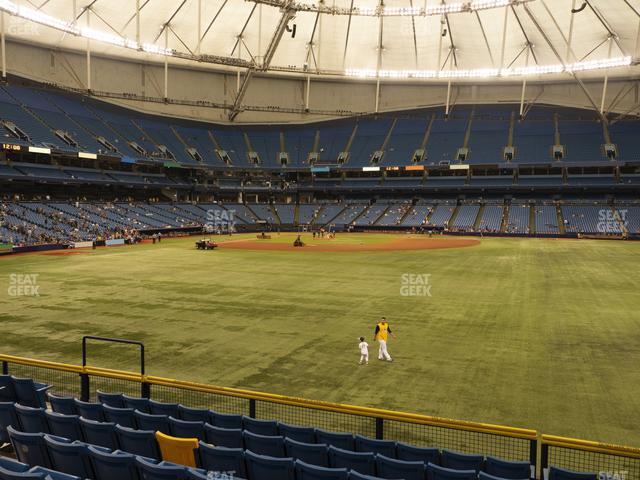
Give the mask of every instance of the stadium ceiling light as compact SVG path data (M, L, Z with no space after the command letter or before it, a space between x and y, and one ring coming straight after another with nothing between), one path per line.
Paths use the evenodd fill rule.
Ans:
M632 57L628 56L608 59L586 61L563 65L550 65L497 69L446 70L382 70L378 71L374 69L347 69L344 73L347 77L366 78L409 79L427 79L488 78L537 75L549 74L570 73L628 66L632 65Z
M370 7L359 7L345 8L325 5L321 2L312 4L293 2L286 0L246 0L283 9L306 12L326 13L331 15L368 16L432 16L490 9L524 4L535 0L476 0L464 2L441 4L419 7L388 7L384 6Z

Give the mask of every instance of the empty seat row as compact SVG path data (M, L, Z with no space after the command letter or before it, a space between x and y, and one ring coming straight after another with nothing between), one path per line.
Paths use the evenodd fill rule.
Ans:
M35 407L46 407L46 401L45 392L52 386L36 382L29 378L20 378L9 375L0 375L0 402L17 402L23 405Z

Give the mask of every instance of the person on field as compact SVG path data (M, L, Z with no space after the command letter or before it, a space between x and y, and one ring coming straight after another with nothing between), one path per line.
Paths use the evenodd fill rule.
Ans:
M368 365L368 360L369 356L368 351L368 344L365 340L363 336L359 337L360 342L358 346L360 351L360 359L359 364L361 365L364 363Z
M395 339L396 337L392 332L388 323L387 322L385 317L382 317L380 322L376 326L374 336L374 341L378 341L379 345L378 360L385 360L391 363L393 360L387 350L387 344L388 336L391 335Z

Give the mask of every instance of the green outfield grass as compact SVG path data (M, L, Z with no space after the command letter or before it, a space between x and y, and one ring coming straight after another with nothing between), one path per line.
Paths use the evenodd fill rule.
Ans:
M485 238L479 246L458 249L396 252L330 253L225 250L195 251L194 237L138 246L103 249L71 256L29 255L0 258L0 352L79 364L81 335L88 334L124 337L146 342L150 374L331 401L409 411L454 418L538 429L546 433L640 446L640 295L638 291L640 244L632 242ZM384 314L399 337L388 344L395 363L378 362L371 338L376 321ZM116 354L104 348L94 348L90 361L100 366L136 370L135 354ZM9 297L10 274L38 274L39 297ZM430 274L432 297L400 295L402 274ZM358 367L357 337L364 335L371 345L371 365ZM338 235L337 243L385 242L387 235Z

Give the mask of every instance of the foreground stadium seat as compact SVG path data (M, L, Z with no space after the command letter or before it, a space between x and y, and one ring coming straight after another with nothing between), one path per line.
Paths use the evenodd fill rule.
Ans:
M210 411L205 409L201 409L193 408L186 407L180 404L178 407L179 414L179 418L186 421L197 421L210 422Z
M548 480L594 480L599 476L595 473L579 472L563 469L557 467L551 466L549 470Z
M21 462L5 457L0 456L0 468L2 468L14 472L25 472L29 470L29 466Z
M61 472L77 476L81 478L94 478L94 476L89 457L88 446L84 443L76 441L72 442L60 437L54 437L50 435L45 435L44 439L51 462L51 468Z
M54 412L45 411L45 413L47 422L49 427L49 432L54 435L72 440L76 440L83 441L84 439L78 415L66 415Z
M135 430L117 425L115 428L117 433L120 449L126 452L153 459L160 460L160 454L155 436L155 431L141 430Z
M161 454L163 460L182 465L192 467L196 467L196 458L195 454L199 445L199 441L195 438L179 438L166 435L161 432L156 432L156 438Z
M316 443L316 435L315 428L309 427L305 427L289 425L284 423L278 423L279 434L287 438L303 443Z
M245 460L244 462L245 454L242 448L214 447L200 441L199 454L199 461L198 466L208 471L221 472L219 473L228 472L226 473L234 472L233 476L246 477Z
M325 467L329 467L328 452L328 446L325 444L312 444L299 442L286 437L284 439L286 456L302 461L309 464Z
M441 465L446 468L458 470L469 470L474 469L477 473L481 470L484 464L484 457L480 455L472 455L443 449L441 457Z
M90 444L108 448L112 450L115 450L119 448L119 444L116 429L116 423L100 422L79 417L80 424L85 441Z
M163 462L156 464L140 457L136 457L135 461L138 468L139 475L142 480L183 480L187 478L187 471L185 467L173 464L169 462Z
M226 428L243 428L243 416L235 414L224 414L216 412L210 411L210 419L209 423L219 427Z
M179 406L177 403L166 403L155 401L150 399L149 402L150 413L156 415L163 415L170 416L174 418L180 419Z
M515 479L508 479L488 474L488 473L481 471L478 475L478 480L517 480ZM529 480L528 479L521 479L517 479L520 480Z
M49 430L45 414L45 408L36 408L15 404L15 409L22 431L28 433L49 433Z
M349 433L345 433L331 432L320 429L316 429L316 439L317 443L321 443L336 447L344 450L348 450L353 451L355 447L354 443L354 439L353 435Z
M47 396L52 409L54 412L63 414L68 415L78 415L78 413L75 402L73 397L69 397L54 395L47 391Z
M242 423L244 430L253 433L260 435L270 436L274 436L279 435L278 424L274 421L254 419L254 418L243 416L242 419Z
M97 479L138 480L137 468L134 455L120 451L107 452L93 446L88 447L89 456L93 470Z
M18 472L10 470L0 467L0 480L43 480L47 477L44 473L30 472Z
M231 448L243 448L243 433L242 429L228 429L214 426L207 423L204 426L205 438L206 442L215 446L221 446Z
M170 433L169 421L167 416L161 415L155 415L144 413L140 411L136 410L134 413L137 425L139 429L144 430L160 431L166 434Z
M245 449L257 454L262 455L281 458L285 457L284 437L280 436L273 436L261 435L245 430L243 436Z
M431 463L436 465L440 465L440 451L435 448L423 448L401 443L397 443L397 457L399 460L410 461L422 461L426 464Z
M383 455L389 458L396 458L396 441L373 439L355 434L355 450L359 452L370 452Z
M46 391L52 386L35 382L29 378L21 378L13 377L13 383L17 402L23 405L35 408L46 408Z
M12 426L17 429L21 429L17 415L15 409L15 404L10 402L0 402L0 444L9 442L9 437L6 429L8 426Z
M376 455L376 465L377 475L383 478L393 479L414 480L425 480L426 472L426 467L424 462L420 461L406 461L390 458L380 454Z
M296 460L295 463L295 472L296 480L348 480L349 475L347 468L329 468L312 465Z
M183 438L196 438L199 440L205 440L204 427L204 422L180 420L172 417L168 417L171 436Z
M341 449L330 445L328 450L329 466L332 468L344 468L368 475L375 475L375 454L368 452L355 452Z
M113 393L103 392L97 389L97 397L99 402L106 406L118 408L125 408L123 394L119 393Z
M17 399L13 383L13 378L9 375L0 375L0 387L3 387L0 390L0 402L7 402L16 403Z
M245 456L246 468L248 476L251 480L295 480L295 474L294 461L290 458L275 458L256 454L250 451L246 451Z
M124 408L114 407L104 404L103 407L103 413L106 421L120 425L126 427L136 429L137 425L135 414L134 415L135 410L131 408Z
M44 438L45 433L35 433L35 434L20 432L10 426L7 429L17 460L31 466L40 466L50 468L51 466Z
M78 399L74 399L77 411L80 416L86 419L98 421L105 421L104 417L103 408L102 404L96 403L85 402Z
M132 397L127 395L123 395L124 407L127 408L132 408L141 412L149 414L150 412L149 399L145 398L137 397Z
M37 466L33 468L28 472L35 473L43 475L46 480L81 480L80 477L46 468Z
M429 463L426 468L427 472L427 480L476 480L477 474L475 470L457 470L439 466Z
M496 477L515 480L527 479L531 477L531 465L527 462L523 462L507 461L493 457L487 457L484 467L484 472Z
M349 472L349 480L385 480L380 477L369 475L362 474L353 470Z

